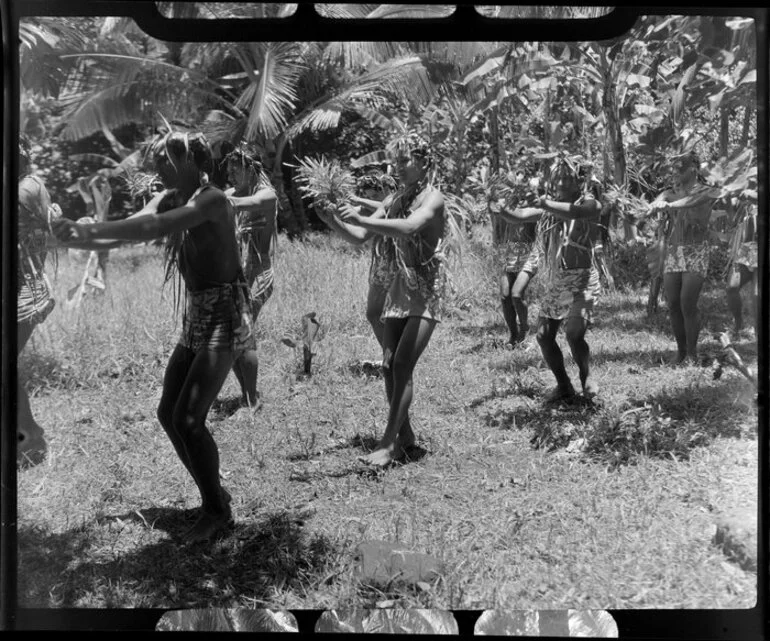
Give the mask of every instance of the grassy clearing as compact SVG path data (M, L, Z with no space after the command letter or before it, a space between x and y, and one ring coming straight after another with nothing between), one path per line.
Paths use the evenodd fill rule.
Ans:
M438 328L416 372L413 422L424 457L378 474L362 469L356 459L384 429L387 411L382 380L355 373L350 365L361 359L378 359L378 348L364 317L368 253L323 236L279 245L276 289L259 322L260 384L265 406L255 415L212 416L210 426L219 447L224 481L232 494L237 524L233 533L210 547L180 547L175 540L198 505L197 492L154 418L164 367L181 327L174 320L169 289L161 299L162 267L157 250L137 247L114 253L107 296L86 300L79 314L59 306L36 332L21 361L34 412L48 433L49 460L18 475L21 607L156 608L204 607L351 608L392 601L399 606L455 609L592 608L744 608L756 602L756 576L731 564L711 542L715 512L737 505L757 506L757 414L750 388L734 369L714 381L709 369L664 367L660 360L673 350L665 310L649 321L644 318L645 291L605 294L589 337L603 404L597 408L545 409L539 397L553 383L533 340L515 353L498 350L490 339L504 336L496 285L497 269L480 228L456 272L447 320ZM372 538L400 543L441 560L446 570L431 586L365 585L356 574L355 546ZM279 341L299 331L301 315L315 310L322 327L311 379L298 378L299 355ZM701 299L705 325L716 331L727 321L727 311L720 288L711 285ZM79 268L62 257L55 283L59 301L77 280ZM756 367L756 343L744 342L737 347L750 367ZM640 421L619 420L625 411L645 404L658 409L640 411ZM221 397L237 395L237 382L230 376ZM538 281L533 281L531 322L536 320Z

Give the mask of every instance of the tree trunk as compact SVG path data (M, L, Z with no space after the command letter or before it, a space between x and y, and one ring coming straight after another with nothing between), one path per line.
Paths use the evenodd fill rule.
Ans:
M606 53L603 49L601 58L602 64L603 88L602 107L605 115L608 137L612 154L612 175L613 183L619 187L623 186L626 180L626 161L618 110L616 90L613 75L613 64L607 60Z
M501 138L499 134L499 120L498 113L499 109L496 105L489 113L490 132L492 139L491 152L492 150L491 161L491 171L495 174L500 171L501 145Z
M730 114L728 108L724 105L720 105L720 120L719 143L720 157L726 158L728 155L729 139L729 120Z
M279 225L285 229L290 236L301 236L305 226L304 211L300 211L298 215L291 199L285 188L283 169L283 157L287 146L288 140L282 134L276 147L276 154L271 174L271 182L276 192L279 204L278 215L278 219Z

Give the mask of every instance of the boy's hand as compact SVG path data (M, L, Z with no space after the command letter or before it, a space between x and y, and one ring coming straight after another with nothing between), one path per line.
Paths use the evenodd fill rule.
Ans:
M348 204L344 204L338 211L338 215L341 220L345 222L353 224L357 224L361 219L360 212L359 208L353 206Z
M84 242L90 240L92 235L90 232L91 225L85 225L74 222L68 219L60 218L60 219L52 221L51 225L53 233L59 241L63 243L74 242Z

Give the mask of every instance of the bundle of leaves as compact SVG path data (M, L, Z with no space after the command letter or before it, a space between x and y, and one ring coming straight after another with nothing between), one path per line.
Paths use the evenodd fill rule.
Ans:
M613 209L621 220L627 220L632 223L636 223L645 217L649 211L649 205L646 200L630 193L627 187L619 187L615 185L610 185L610 187L604 191L602 199L605 205Z
M689 420L686 411L675 412L664 402L654 402L648 400L619 412L606 412L586 430L583 451L591 457L611 465L634 464L642 457L673 458L680 460L688 460L690 451L694 448L709 443L711 435L707 434L697 421Z
M323 155L317 158L308 157L298 160L296 179L300 190L305 195L313 199L315 206L322 209L345 201L354 193L356 182L353 174L336 159L327 160Z

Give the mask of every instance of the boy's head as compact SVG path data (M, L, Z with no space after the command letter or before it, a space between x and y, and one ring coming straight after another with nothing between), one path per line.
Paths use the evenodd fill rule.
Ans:
M421 180L433 165L434 157L428 141L418 133L412 132L397 140L391 147L391 152L393 156L393 162L402 182L407 185Z
M697 154L693 150L685 153L674 156L671 160L670 170L673 182L676 187L692 183L697 177L700 169L700 160Z
M200 133L169 132L157 136L150 145L148 151L149 159L166 187L172 188L178 186L181 181L197 177L198 180L205 180L212 169L212 152L204 135Z
M383 201L390 193L396 190L396 184L392 177L386 174L379 172L370 172L356 179L356 193L361 197L373 200Z
M555 163L551 170L550 181L550 188L556 200L566 202L573 202L581 195L580 183L577 166L570 163L564 159L560 158Z
M240 145L232 150L224 157L223 161L228 179L231 185L236 186L242 185L252 179L259 179L263 174L263 164L260 155L256 150Z

